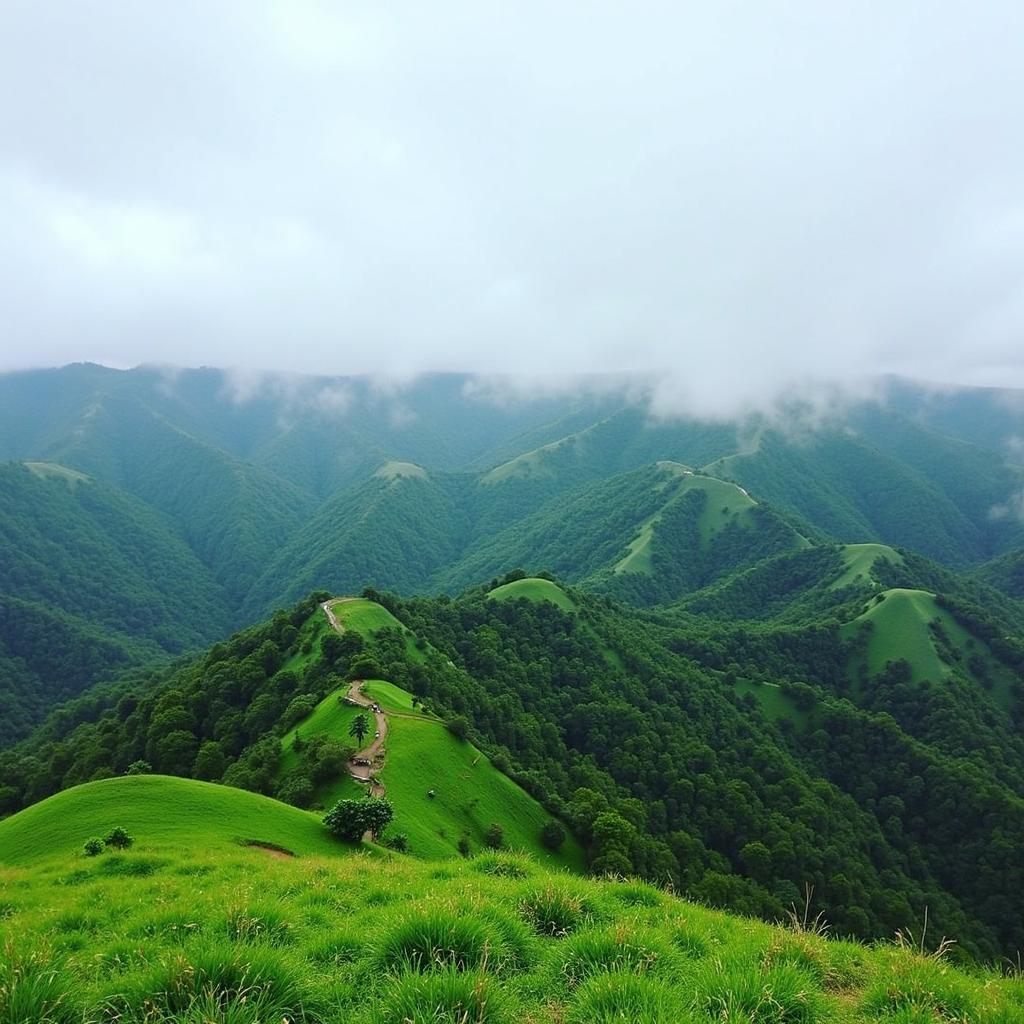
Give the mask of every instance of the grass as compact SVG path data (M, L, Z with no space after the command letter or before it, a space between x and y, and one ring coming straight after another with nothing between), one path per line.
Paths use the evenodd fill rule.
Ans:
M414 663L422 663L425 659L425 654L416 644L416 639L412 632L389 611L379 604L364 598L348 598L335 603L332 610L341 625L345 628L366 636L383 629L393 629L405 634L407 655Z
M978 968L968 973L909 949L828 941L707 909L640 883L578 878L520 860L530 877L480 870L476 859L439 866L396 855L361 856L356 853L280 859L209 837L221 831L215 806L206 821L193 820L187 833L165 838L136 826L137 842L121 861L148 863L152 869L109 873L98 869L110 853L88 862L67 843L40 845L0 870L0 900L9 908L0 921L0 1021L4 1024L334 1024L340 1020L358 1024L516 1024L710 1024L723 1021L771 1024L1023 1024L1024 982ZM69 791L105 820L104 782ZM176 814L174 802L157 802L152 820ZM22 834L21 813L1 826Z
M881 672L888 661L902 659L910 663L913 681L920 682L926 679L939 684L948 677L955 665L968 675L972 674L971 659L979 659L990 682L989 693L997 704L1007 710L1013 707L1013 678L1009 670L993 656L988 647L965 630L950 613L939 607L933 594L922 590L892 589L875 596L861 615L841 628L844 638L850 638L866 621L874 625L867 644L866 667L871 676ZM948 640L944 657L933 628L935 622ZM850 668L854 679L862 665L854 663Z
M83 473L55 463L39 462L24 462L23 465L36 476L42 478L56 478L64 480L71 487L79 483L90 481L90 477Z
M571 836L557 855L542 846L538 836L549 816L533 798L491 764L489 760L470 743L456 739L441 723L432 720L391 717L389 721L388 754L380 777L395 808L395 830L407 834L413 855L434 859L459 857L459 839L466 837L474 851L482 850L487 829L494 821L502 826L506 848L527 852L544 864L582 869L582 852Z
M568 612L574 612L578 609L575 603L556 583L540 578L528 577L497 587L489 593L488 598L498 601L525 599L534 603L548 601Z
M876 543L845 544L842 553L845 569L837 579L830 584L829 590L837 590L860 581L866 584L873 584L872 570L878 560L885 560L898 565L903 563L903 557L888 545Z
M156 844L171 848L192 849L199 843L204 849L229 849L243 841L262 843L301 855L338 856L351 850L326 834L318 816L251 792L214 784L159 775L145 775L110 779L86 784L59 793L0 822L0 865L18 866L32 863L44 851L71 859L79 854L87 838L106 835L113 826L124 826L140 846ZM148 862L137 857L110 853L82 865L91 872L110 873L121 866L125 870L144 870Z
M679 481L670 487L671 480L664 480L657 487L668 492L666 506L693 490L702 490L707 494L707 500L698 520L697 525L701 548L706 551L720 532L732 523L751 529L753 522L748 512L757 504L740 486L716 478L693 473L686 467L676 463L660 462L657 466ZM663 513L659 511L640 524L638 534L629 545L627 553L613 568L614 573L651 573L653 569L651 547L655 529Z
M397 461L389 461L382 466L374 473L374 477L381 478L392 482L401 478L427 479L428 475L425 469L413 463Z
M796 706L795 702L776 684L752 681L747 679L738 679L734 687L735 691L741 695L749 693L755 697L766 717L773 721L786 718L801 726L806 724L808 717L807 713Z
M413 695L389 682L382 680L367 680L363 686L362 691L365 696L378 703L384 711L393 711L405 714L421 714L415 710Z

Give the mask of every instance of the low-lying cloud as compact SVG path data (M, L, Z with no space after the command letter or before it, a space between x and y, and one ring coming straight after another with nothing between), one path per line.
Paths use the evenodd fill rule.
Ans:
M651 382L654 412L730 415L775 404L781 394L820 394L823 382L857 383L886 372L960 383L1024 386L1024 82L1024 6L1003 0L985 5L779 2L756 5L472 4L183 3L153 7L43 1L7 7L0 44L0 265L4 327L0 369L94 359L118 365L161 362L308 373L400 375L438 369L523 377L628 374Z

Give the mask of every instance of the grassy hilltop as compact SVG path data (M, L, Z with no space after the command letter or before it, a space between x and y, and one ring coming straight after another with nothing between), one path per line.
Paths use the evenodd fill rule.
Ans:
M888 944L873 947L827 940L812 929L777 927L699 907L641 882L588 879L548 870L527 857L504 853L436 865L370 848L359 851L314 835L315 817L260 796L186 780L138 777L79 786L0 823L0 1020L7 1024L299 1024L491 1024L631 1021L635 1024L882 1022L910 1024L1015 1024L1024 1020L1024 981L982 971L962 974L939 957ZM132 848L87 859L70 844L116 824L125 825L137 840ZM242 839L268 841L300 855L240 844Z

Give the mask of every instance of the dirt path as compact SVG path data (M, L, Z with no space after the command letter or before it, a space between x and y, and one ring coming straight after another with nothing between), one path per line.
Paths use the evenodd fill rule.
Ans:
M386 789L377 777L378 772L382 769L385 755L384 745L388 730L387 719L382 710L363 694L361 689L365 680L353 680L345 698L356 705L373 710L376 735L373 741L369 746L355 754L348 764L348 769L350 776L360 782L369 784L369 791L372 796L381 797L386 796ZM358 599L353 597L331 598L320 604L332 628L340 634L345 633L345 628L333 611L334 606ZM370 764L358 764L357 761L368 761Z
M383 797L386 793L386 788L376 778L377 771L383 766L384 754L384 746L388 730L387 718L376 704L360 692L365 680L354 680L351 685L346 698L353 703L368 709L373 709L373 716L377 735L369 746L355 754L349 765L349 771L353 778L370 784L370 795ZM370 765L361 765L354 762L367 759Z

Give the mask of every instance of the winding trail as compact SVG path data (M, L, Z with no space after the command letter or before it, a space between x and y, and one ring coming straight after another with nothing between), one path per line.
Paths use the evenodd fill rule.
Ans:
M353 680L345 697L351 703L372 710L377 735L369 746L355 754L348 764L349 775L359 782L369 784L370 795L377 797L386 796L386 789L376 776L383 767L385 755L384 745L388 730L387 719L383 711L361 692L366 680ZM340 634L344 634L345 628L333 611L335 605L357 600L353 597L331 598L320 604L332 628ZM369 764L359 764L364 760Z

